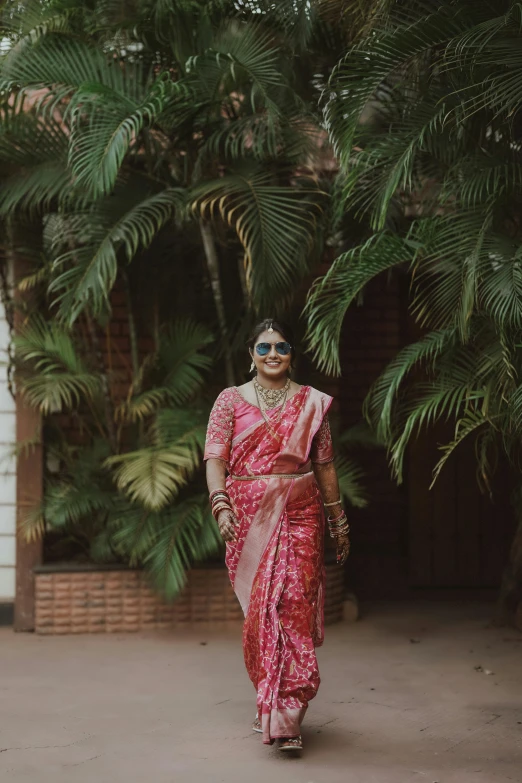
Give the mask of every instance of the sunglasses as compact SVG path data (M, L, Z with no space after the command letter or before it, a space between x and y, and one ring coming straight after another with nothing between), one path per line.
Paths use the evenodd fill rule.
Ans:
M280 355L286 356L291 353L292 347L289 342L276 342L275 345L276 352ZM272 348L272 344L267 342L260 342L255 347L256 353L260 356L265 356L269 354Z

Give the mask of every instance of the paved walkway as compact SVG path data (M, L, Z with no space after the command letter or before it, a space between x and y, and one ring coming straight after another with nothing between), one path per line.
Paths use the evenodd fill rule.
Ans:
M220 783L497 783L522 780L522 634L489 626L490 605L395 604L371 606L360 623L329 628L320 660L323 682L317 698L310 706L304 730L306 749L302 759L292 759L263 744L248 728L254 713L253 691L243 668L239 631L135 636L45 637L13 634L9 629L0 629L0 780L4 783Z

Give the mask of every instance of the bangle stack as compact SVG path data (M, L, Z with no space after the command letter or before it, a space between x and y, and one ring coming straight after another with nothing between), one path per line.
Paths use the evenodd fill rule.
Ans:
M228 493L226 490L219 489L212 492L209 497L213 517L217 520L220 511L227 509L233 512L232 502Z
M331 538L338 538L346 535L349 533L350 529L344 509L338 517L328 517L328 522L330 534Z

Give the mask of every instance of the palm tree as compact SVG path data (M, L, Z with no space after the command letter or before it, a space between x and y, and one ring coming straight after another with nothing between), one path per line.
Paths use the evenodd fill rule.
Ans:
M327 274L312 289L307 306L310 341L323 369L339 373L338 339L346 310L374 276L391 271L410 277L410 308L424 335L399 353L368 394L366 415L388 446L393 473L401 481L406 447L419 430L442 418L455 420L455 433L434 470L435 479L450 454L465 439L475 439L479 476L488 488L497 450L506 454L515 468L514 504L520 522L501 590L501 608L511 614L522 598L522 532L521 481L522 370L521 335L522 321L521 234L522 176L520 117L522 94L519 76L522 60L519 5L515 3L457 2L389 3L373 21L373 30L342 57L331 77L325 104L326 122L346 179L339 205L358 214L366 227L364 240L338 256Z
M219 550L221 539L210 513L199 470L209 409L200 391L213 362L206 351L212 340L207 328L188 321L174 323L162 334L157 354L147 356L140 366L140 390L130 387L128 396L115 407L113 426L117 441L113 450L104 415L103 382L85 345L59 323L46 321L37 315L30 318L15 339L17 382L27 403L39 410L43 417L47 458L43 505L32 510L22 525L28 538L58 531L63 549L64 540L74 541L74 551L98 561L120 561L147 566L159 590L173 598L185 584L185 573L191 564ZM75 445L56 424L56 417L65 413L73 415L82 434L81 444Z
M227 324L227 292L223 290L223 276L230 280L230 262L242 282L245 301L234 320L239 323L246 307L278 309L307 273L317 254L315 230L324 196L310 167L317 150L317 118L292 83L288 19L262 13L263 4L189 0L160 3L138 0L123 10L120 2L71 3L67 0L34 1L27 3L8 2L3 17L8 46L0 70L0 82L5 95L0 156L13 167L0 195L0 210L3 216L29 212L53 219L54 242L48 262L48 286L61 319L72 325L86 309L94 319L104 318L109 308L109 294L122 269L175 223L180 232L198 233L207 262L230 384L235 380L229 347L238 323ZM235 292L228 295L238 313ZM221 246L231 249L225 261Z
M269 306L272 312L285 304L321 253L325 230L318 230L327 199L316 162L324 151L318 146L317 99L322 83L317 74L330 71L335 59L331 46L338 26L310 10L308 2L280 4L187 0L158 3L142 0L125 4L104 0L78 4L67 0L35 0L4 4L3 55L0 68L3 101L0 119L0 162L4 176L0 193L0 218L15 225L15 247L33 260L34 271L21 285L36 292L42 318L31 318L16 342L17 368L26 398L45 415L45 445L56 469L47 474L44 504L27 519L27 536L55 530L96 559L117 558L148 565L162 590L172 595L181 587L187 565L216 547L215 527L198 489L203 417L201 404L178 391L179 373L169 384L158 369L172 367L173 355L163 361L167 343L178 353L185 346L182 365L195 372L188 390L194 397L207 341L195 327L168 337L173 312L206 311L210 302L205 290L196 296L185 284L200 272L198 254L206 259L220 342L214 342L224 360L228 385L235 383L234 351L242 342L249 310ZM132 365L127 393L114 393L115 376L103 348L116 288L125 294ZM71 410L83 433L81 448L71 444L56 415ZM343 471L345 492L361 503L356 467L346 460ZM322 65L308 61L306 78L296 79L295 61L303 62L308 50L322 51ZM144 325L153 333L154 353L145 357L139 340Z

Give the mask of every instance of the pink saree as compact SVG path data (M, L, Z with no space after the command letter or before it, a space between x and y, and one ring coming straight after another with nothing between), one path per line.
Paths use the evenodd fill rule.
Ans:
M257 692L257 707L263 730L263 741L269 745L275 738L296 736L310 700L316 695L320 681L315 649L322 644L324 631L323 614L324 575L323 554L324 517L319 493L311 464L332 461L333 453L327 414L332 398L308 386L303 386L287 403L279 422L279 408L269 412L273 422L272 433L264 421L258 408L244 400L236 387L225 389L218 397L211 413L204 457L225 460L228 472L226 483L238 519L237 540L227 545L226 560L231 582L245 614L243 645L246 668Z

